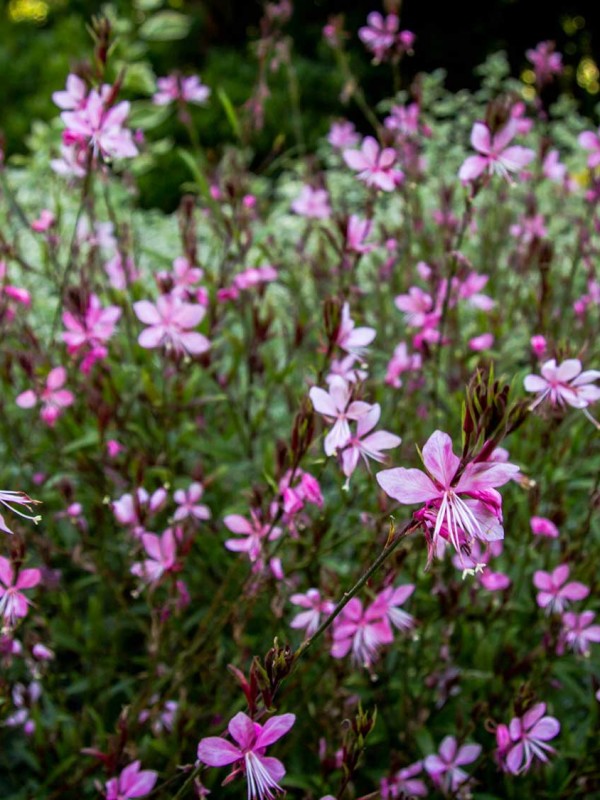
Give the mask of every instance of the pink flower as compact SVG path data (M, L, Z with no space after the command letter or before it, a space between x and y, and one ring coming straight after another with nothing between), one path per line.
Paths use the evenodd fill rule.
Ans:
M560 75L563 69L562 60L562 55L554 51L555 49L555 43L551 41L538 42L535 49L527 49L526 56L533 65L538 85L542 86L552 80L552 75Z
M127 158L136 156L138 151L133 141L131 132L123 126L129 113L130 104L125 101L107 109L105 103L106 95L110 95L111 91L99 93L95 90L91 90L84 106L72 111L64 111L61 116L67 128L65 134L74 142L82 142L92 148L94 155L99 153L106 158Z
M32 500L25 492L5 490L0 490L0 503L12 512L26 519L32 520L36 524L41 520L41 516L31 516L23 513L14 508L12 504L22 505L31 512L31 504L37 504L41 501ZM13 533L7 526L2 515L0 515L0 530L9 534Z
M360 455L368 467L368 458L380 462L385 461L385 455L380 451L398 447L401 443L401 438L385 430L371 432L379 421L381 410L380 405L376 402L366 414L358 419L355 434L351 435L341 455L344 475L348 478L352 475L357 466Z
M343 306L340 324L335 337L335 342L343 351L360 356L364 354L367 346L373 341L376 336L376 332L374 328L366 327L355 328L355 324L350 315L349 303L345 302Z
M595 613L591 611L585 611L579 614L571 612L565 612L562 616L562 622L563 628L561 632L559 644L557 652L562 653L565 644L574 651L586 657L590 655L590 643L600 643L600 625L596 625L592 624L595 618Z
M401 342L397 346L391 359L388 365L385 379L385 383L399 389L402 385L401 375L406 371L420 370L422 365L421 354L415 354L409 355L407 346L405 342Z
M471 338L469 341L469 348L474 351L477 352L483 351L489 349L493 346L494 342L494 336L490 333L485 333L475 337Z
M550 538L558 538L559 534L558 528L556 526L551 520L543 517L534 516L529 519L533 535L544 536Z
M385 612L385 608L380 604L373 603L363 611L362 601L355 597L350 600L334 622L333 639L331 654L334 658L343 658L352 650L353 660L358 664L369 668L376 659L380 646L393 642L393 632Z
M533 582L536 588L540 590L537 596L537 603L540 608L545 608L548 613L561 613L570 602L585 599L589 593L589 588L580 582L574 582L566 583L570 571L567 564L557 566L551 573L539 570L534 573Z
M461 181L466 182L477 179L486 171L490 174L497 174L508 179L511 172L517 172L533 160L535 154L533 150L519 146L507 147L516 134L516 122L511 119L505 126L493 136L485 122L476 122L473 127L471 135L471 145L481 154L468 157L460 168L459 177Z
M49 209L43 209L40 214L39 218L31 223L32 230L39 232L46 232L56 221L55 215Z
M459 767L473 762L480 756L481 746L477 744L462 745L459 749L455 737L447 735L441 743L438 754L427 756L424 761L424 767L436 785L446 792L454 792L469 779L469 775Z
M381 148L374 137L369 136L364 139L360 150L354 150L348 149L343 151L343 158L347 165L352 169L359 172L357 178L365 182L367 186L372 186L388 192L393 190L404 178L402 171L394 168L396 154L393 148Z
M88 373L95 361L106 357L108 353L106 344L113 335L118 321L122 313L120 308L116 306L101 307L100 299L94 294L90 294L85 312L77 316L67 311L63 313L62 319L66 329L62 334L62 339L66 343L68 352L72 355L82 352L87 353L82 363L81 368L84 373Z
M406 797L426 797L428 793L427 787L423 781L419 779L415 779L415 776L421 774L423 767L423 761L418 761L411 765L400 770L389 778L385 778L381 780L380 788L382 800L401 800Z
M33 588L41 582L41 573L39 569L35 568L20 570L17 577L15 569L9 560L4 557L0 556L0 614L3 618L6 625L13 627L17 619L23 618L27 615L30 602L21 591Z
M70 391L62 388L66 381L66 371L64 367L56 367L50 371L47 377L45 388L38 394L33 390L28 390L18 395L15 401L20 408L33 408L38 401L42 404L41 419L51 428L66 408L73 404L74 396Z
M379 64L394 47L399 27L399 17L395 14L389 14L385 18L378 12L371 12L367 17L367 26L360 28L358 34L360 39L365 45L375 56L374 62Z
M586 131L580 134L578 138L579 145L584 149L590 151L587 163L589 168L592 169L600 165L600 128L597 133L592 131Z
M277 280L278 276L277 270L271 265L263 265L265 266L249 268L235 276L233 280L235 290L243 291L259 285Z
M370 234L373 224L372 220L366 219L362 219L355 215L350 215L347 226L345 247L348 251L360 254L365 254L370 252L375 248L375 244L365 244L365 240Z
M512 719L508 728L504 725L499 725L496 732L498 748L496 755L503 770L516 775L529 770L534 757L545 763L548 759L546 754L555 752L553 748L547 744L548 740L555 738L560 733L560 724L556 718L549 716L543 716L546 709L546 703L539 703L529 709L521 719L517 717Z
M507 463L493 462L471 462L462 468L461 460L452 452L452 441L446 433L435 431L423 447L422 458L428 474L418 469L396 468L379 472L376 477L382 489L390 496L402 504L426 503L423 508L414 515L424 526L431 558L441 537L451 543L460 555L465 548L466 552L475 538L486 542L502 539L504 535L502 524L502 498L494 487L503 485L518 471L518 467Z
M179 506L173 517L176 522L191 517L200 520L206 520L211 518L211 511L207 506L198 503L204 492L204 487L199 482L192 482L187 490L180 489L175 491L174 496L174 500Z
M308 185L304 185L299 196L292 202L291 207L294 212L302 216L313 219L327 219L331 214L331 208L329 204L329 196L327 191L323 189L315 189Z
M186 303L171 295L160 295L155 305L148 301L139 301L133 304L134 311L139 320L149 327L139 335L138 341L141 346L148 349L164 346L167 350L171 350L176 354L187 353L191 355L198 355L207 351L211 347L208 339L200 333L189 331L200 323L206 312L202 305Z
M140 486L134 494L126 493L112 503L112 509L116 519L121 524L132 528L133 535L140 536L145 532L142 522L147 512L155 513L161 510L167 499L167 494L165 488L159 488L150 496L144 488Z
M301 510L306 502L316 505L321 509L323 506L323 498L318 480L310 474L299 469L294 472L292 481L292 471L288 470L282 478L279 483L278 489L283 498L284 514L291 515L297 513Z
M355 366L356 361L360 358L357 354L351 353L340 360L336 359L332 359L330 366L330 370L325 380L329 385L336 378L340 378L349 384L353 384L365 379L368 374L366 370ZM363 363L361 366L365 366Z
M208 737L201 740L198 745L197 756L200 761L209 766L218 767L236 763L237 766L226 780L228 781L238 774L244 774L248 784L248 800L270 800L283 791L279 783L285 775L285 769L282 763L277 759L265 756L266 748L277 741L291 729L296 719L294 714L286 714L274 716L263 725L253 721L244 712L239 712L229 722L228 731L236 745L221 737Z
M406 584L395 587L390 586L380 592L373 602L372 607L379 609L392 625L399 630L404 631L408 631L414 627L414 617L399 607L413 594L416 585L410 584Z
M305 637L308 638L313 635L319 626L322 614L329 615L333 610L336 604L329 600L322 600L320 593L317 589L311 588L304 594L293 594L290 598L291 603L307 610L296 615L290 623L291 628L305 629Z
M542 174L548 179L562 184L567 174L567 167L560 162L560 155L558 150L553 149L548 152L542 164Z
M237 552L246 552L251 562L257 562L261 554L264 540L272 541L278 538L282 532L281 528L273 526L271 522L267 521L263 523L259 512L251 508L250 513L250 521L240 515L235 514L226 516L223 521L226 527L232 532L246 538L240 539L229 539L224 543L227 549Z
M174 571L176 566L176 531L168 527L161 536L151 533L142 533L141 538L142 544L149 558L143 561L134 563L131 568L131 573L145 582L150 584L157 583L165 573Z
M153 96L153 104L160 106L164 106L179 100L185 102L201 105L205 104L209 97L211 92L209 88L201 83L199 76L194 75L187 77L183 77L175 74L165 77L157 78L157 84L158 90Z
M546 352L547 348L547 343L546 338L542 335L537 335L531 336L530 343L531 347L534 354L539 358Z
M353 123L346 120L332 123L330 130L327 137L328 142L334 147L338 149L350 148L358 145L360 141L360 137L357 132Z
M122 770L118 778L112 778L105 784L106 800L128 800L145 796L152 791L156 783L158 776L158 772L151 770L140 770L141 763L139 760L130 764Z
M410 327L414 327L419 328L427 326L433 322L437 323L437 313L434 312L434 302L430 295L417 287L411 287L408 294L398 295L394 301L396 307L406 315L406 324Z
M66 90L54 92L52 95L53 102L60 108L64 110L74 110L83 108L86 102L87 88L85 82L78 76L74 74L68 74L66 81Z
M333 377L329 385L329 394L319 387L312 387L309 393L310 398L314 408L317 412L335 421L333 427L325 438L324 447L326 455L330 456L334 455L348 443L351 437L348 420L357 420L367 414L372 407L367 403L360 401L350 402L351 394L351 387L342 379L338 377Z
M529 409L534 409L546 399L554 407L563 407L565 403L575 408L583 410L585 415L598 427L598 424L587 410L588 406L600 399L600 387L593 385L594 381L600 378L600 370L589 370L582 372L582 363L577 359L567 359L557 366L555 359L550 359L541 366L541 376L533 374L527 375L524 380L525 390L531 392L536 392L538 396Z

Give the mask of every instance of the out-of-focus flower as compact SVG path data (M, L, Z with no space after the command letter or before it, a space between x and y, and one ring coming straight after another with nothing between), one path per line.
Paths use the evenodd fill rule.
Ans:
M374 137L366 136L360 150L352 149L343 150L343 158L348 166L359 173L357 177L367 185L389 192L393 191L402 181L404 177L402 172L399 168L395 168L396 158L396 151L392 148L381 148Z
M578 409L582 409L587 417L599 428L598 422L587 411L588 406L600 399L600 387L593 384L600 378L600 371L594 370L582 371L582 363L577 359L567 359L558 366L554 358L541 365L541 376L533 374L527 375L524 380L524 386L526 391L538 393L537 397L530 407L532 411L545 400L555 407L562 407L566 404Z
M18 395L15 402L21 408L29 409L35 406L39 400L42 406L40 414L42 420L50 427L54 425L65 409L72 405L74 401L74 395L68 390L63 388L67 378L65 367L56 367L49 372L46 381L46 386L38 393L30 389Z
M556 718L549 716L544 716L546 709L546 703L538 703L525 713L522 718L516 717L512 719L508 727L503 724L498 726L496 731L497 748L496 757L503 771L516 775L528 771L535 757L546 764L548 759L547 755L556 752L547 742L557 736L560 731L560 724Z
M572 612L565 612L562 616L562 623L563 627L560 636L559 644L557 651L561 654L564 650L565 645L577 653L587 657L590 653L590 643L600 643L600 625L593 624L595 617L595 613L591 611L585 611L579 614Z
M133 304L134 312L140 321L149 326L138 336L138 341L141 346L148 349L157 348L163 346L177 354L187 353L191 355L199 355L207 351L210 347L210 343L206 337L199 333L190 330L195 327L201 322L206 312L204 307L198 304L187 303L172 295L160 295L155 305L149 301L139 301Z
M36 568L21 570L17 573L10 561L4 557L0 556L0 614L3 618L6 625L12 628L17 620L26 616L30 602L21 591L33 588L41 582L41 571Z
M478 151L479 155L468 157L460 168L459 177L461 181L466 182L477 179L485 172L492 174L497 174L509 180L509 173L517 172L522 169L534 159L535 155L533 150L520 146L508 146L517 133L515 120L511 120L499 131L494 136L484 122L476 122L473 127L471 135L471 143L474 150Z
M327 191L323 189L315 189L309 185L304 185L299 196L292 202L291 207L296 214L313 219L327 219L331 214L331 208L329 204L329 196Z
M321 620L321 615L329 615L335 607L335 603L329 600L323 600L320 593L317 589L311 588L304 594L298 593L294 594L290 597L290 601L295 605L299 606L307 610L301 612L294 617L290 623L291 628L305 629L305 637L308 638L312 636L318 628Z
M479 757L481 750L481 746L477 744L464 745L459 748L454 736L446 736L440 745L438 754L427 756L424 761L424 766L434 783L444 791L455 793L470 777L461 767L471 763Z
M105 784L106 800L128 800L143 797L149 794L153 789L156 783L158 776L158 772L151 770L141 770L141 763L139 760L130 764L122 770L118 778L112 778Z
M568 565L562 564L555 568L551 573L539 570L534 573L533 582L536 588L540 590L536 598L538 606L546 609L547 613L561 613L570 602L585 599L589 593L589 588L580 582L574 581L567 583L570 571Z
M211 510L205 505L198 502L202 497L204 492L204 487L199 482L193 482L186 490L180 489L175 491L174 496L174 500L179 505L173 517L175 521L180 521L190 517L200 520L206 520L211 518Z
M164 77L157 78L157 86L158 90L153 96L153 104L160 106L164 106L172 103L178 101L200 105L204 105L208 99L211 92L210 88L201 83L199 76L194 75L186 77L174 74Z

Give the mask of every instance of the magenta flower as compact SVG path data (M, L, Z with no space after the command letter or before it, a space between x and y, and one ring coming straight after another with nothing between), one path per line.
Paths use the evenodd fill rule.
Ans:
M450 542L460 555L476 538L486 542L502 539L504 535L502 524L502 498L495 488L507 482L519 470L515 465L498 462L470 462L461 470L461 460L452 452L452 441L446 433L435 431L423 447L422 456L427 473L417 469L396 468L379 472L376 477L382 489L390 496L402 504L426 503L414 516L423 524L428 541L429 560L433 555L440 537Z
M541 366L541 376L533 374L527 375L524 380L524 386L526 391L538 393L537 397L530 407L531 411L546 400L554 407L562 407L566 404L578 409L582 409L587 417L598 427L598 423L587 411L588 406L600 399L600 387L592 383L600 377L600 370L589 370L582 372L582 363L577 359L568 359L557 365L555 359L550 359Z
M600 643L600 625L596 624L592 624L595 618L595 613L591 611L585 611L579 614L572 612L567 612L562 615L562 622L563 628L561 632L559 644L557 652L562 653L566 644L569 647L575 652L587 657L590 655L590 643Z
M48 426L53 427L57 420L66 408L72 405L74 401L74 395L68 390L62 388L66 381L67 375L64 367L56 367L50 371L47 377L45 388L38 394L33 390L28 390L18 395L15 402L19 407L27 409L35 406L39 400L42 406L40 417Z
M13 627L17 619L23 618L27 615L30 602L21 591L33 588L41 582L41 573L39 569L35 568L20 570L18 576L10 561L4 557L0 556L0 614L3 618L6 625Z
M147 513L153 514L161 510L168 498L165 488L158 488L151 496L142 486L136 490L134 494L126 493L112 503L112 509L116 519L121 524L130 527L134 535L138 537L145 532L143 523Z
M406 324L410 327L420 328L433 324L437 324L439 314L434 310L434 302L431 296L418 287L411 287L408 294L402 294L397 296L394 300L396 307L406 315Z
M555 51L555 43L551 41L544 41L538 43L534 49L527 49L526 56L533 66L538 85L542 86L552 80L553 75L560 75L563 69L562 60L562 55Z
M493 136L485 122L475 122L471 135L471 145L480 155L471 156L466 159L459 171L459 177L461 181L466 182L477 179L485 172L499 175L509 180L509 173L519 171L532 161L535 155L533 150L519 146L507 147L517 132L515 120L511 119L505 126Z
M380 646L393 642L393 632L386 614L386 609L382 604L372 603L363 611L362 601L355 597L350 600L334 622L333 639L331 654L334 658L342 658L352 651L352 657L356 664L369 668L376 659Z
M333 427L325 438L324 447L326 455L331 456L341 449L350 441L351 435L348 420L357 420L365 415L370 411L371 407L368 403L360 401L350 402L352 388L342 379L336 376L331 379L329 386L329 394L319 387L312 387L309 393L310 398L314 408L317 412L335 421Z
M539 703L529 709L521 719L517 717L512 719L509 726L499 725L496 731L496 736L498 747L496 754L498 760L503 770L516 775L528 770L534 758L546 763L548 759L546 754L556 752L547 742L557 736L560 731L560 724L556 718L544 715L546 708L546 703Z
M36 524L41 520L41 516L33 516L22 513L12 506L14 504L21 505L31 511L31 505L40 503L33 499L23 492L18 491L0 490L0 504L3 505L12 512L23 518L31 520ZM12 535L13 532L7 526L2 515L0 515L0 530Z
M244 712L239 712L229 721L228 732L236 744L220 737L208 737L201 740L198 745L197 756L202 763L214 767L236 764L235 768L225 781L227 782L240 773L245 775L248 786L248 800L270 800L283 791L279 783L285 775L284 765L276 758L265 756L266 748L284 736L293 726L296 718L294 714L286 714L274 716L263 725L253 721Z
M570 602L584 599L589 595L590 589L583 584L575 581L566 583L569 576L569 568L567 564L557 566L551 573L539 570L534 573L533 582L536 588L540 590L536 597L538 606L546 609L547 613L561 613Z
M579 135L578 140L579 145L584 149L590 152L587 163L590 169L594 169L600 165L600 128L598 132L588 131L583 132Z
M68 74L66 81L66 89L61 91L57 91L52 94L53 101L57 106L63 110L76 110L84 107L86 102L87 90L85 82L78 76L74 74Z
M385 430L371 432L379 421L381 410L380 405L376 402L366 414L358 419L355 434L351 434L350 438L341 454L343 474L349 479L358 465L360 455L368 467L368 458L380 462L385 461L385 456L381 451L398 447L401 443L401 438Z
M359 172L357 177L368 185L390 192L403 180L403 172L399 169L395 169L396 154L393 148L381 148L374 137L366 136L360 150L347 149L343 151L343 158L347 165L352 169Z
M299 196L292 202L291 207L296 214L312 219L327 219L331 214L331 208L329 204L329 196L327 191L323 189L315 189L308 185L303 186Z
M356 147L360 141L360 137L356 131L354 124L348 121L333 122L327 137L328 142L334 147L340 149Z
M346 234L346 241L345 246L348 251L360 254L365 254L371 252L377 245L364 243L366 238L370 235L373 225L373 221L369 219L360 219L357 215L351 214L348 220Z
M209 88L201 83L199 76L193 75L188 77L184 77L177 75L172 75L165 77L157 78L157 85L158 91L154 94L152 99L154 104L160 106L170 105L173 102L179 101L201 105L205 104L209 97L211 92Z
M106 357L108 353L106 344L113 335L118 321L122 312L118 306L112 306L102 307L100 300L95 294L90 294L85 312L79 316L67 311L63 313L62 319L66 329L62 334L62 338L66 345L69 354L86 354L81 366L82 372L87 373L95 361Z
M105 104L106 95L111 96L110 86L109 91L100 93L95 90L90 91L85 106L72 110L64 111L61 116L66 126L65 134L72 142L83 142L87 146L92 148L94 155L100 154L107 159L135 157L138 153L131 132L123 126L129 113L130 104L126 100L112 107L107 108Z
M422 364L422 359L420 354L415 354L409 355L407 346L405 342L401 342L397 346L394 351L393 355L388 364L385 379L385 383L399 389L402 385L402 380L400 376L407 371L421 370Z
M158 772L151 770L140 770L141 763L139 760L130 764L122 770L118 778L112 778L105 784L106 800L128 800L143 797L150 793L153 789L156 783L158 776Z
M274 526L269 521L263 522L258 511L250 509L251 520L236 514L226 516L223 521L226 527L232 532L246 538L238 539L228 539L225 543L226 548L235 552L246 552L251 562L257 562L261 554L264 540L273 541L283 534L281 528Z
M206 520L211 518L211 510L205 505L198 503L204 492L204 487L199 482L192 482L187 490L180 489L175 491L174 496L174 500L179 506L174 515L173 520L178 521L191 517L200 520Z
M474 761L479 757L482 747L477 744L462 745L459 749L455 737L447 735L441 743L438 754L427 756L424 761L424 767L436 785L446 792L456 792L460 786L468 780L469 776L461 767Z
M367 17L367 26L361 27L358 33L359 37L364 44L375 56L374 62L379 64L394 47L399 28L399 17L395 14L389 14L384 18L379 12L373 11Z
M176 354L187 353L191 355L198 355L207 351L210 347L210 343L206 337L199 333L190 331L202 321L205 314L205 308L198 304L185 303L178 298L168 294L159 296L155 305L148 301L139 301L133 304L134 311L139 320L149 327L139 335L138 341L141 346L148 349L164 346L167 350L171 350Z
M362 327L356 328L354 322L350 316L349 302L343 304L340 324L335 337L335 343L343 350L349 353L357 355L363 355L368 345L373 341L376 336L375 329L368 327Z
M372 607L380 610L393 626L399 630L404 631L408 631L414 627L414 617L399 607L413 594L415 588L415 584L406 584L395 587L390 586L379 593L373 602Z
M305 637L308 638L313 635L318 628L321 620L321 615L329 615L335 607L335 603L329 600L322 600L320 593L317 589L311 588L304 594L298 593L291 595L290 600L293 604L308 610L299 613L294 617L290 623L291 628L305 629Z
M427 787L423 781L415 777L421 773L423 769L423 761L418 761L413 764L400 770L389 778L383 778L380 784L381 800L401 800L406 797L426 797L428 793Z
M533 535L544 536L550 538L559 538L559 531L555 524L550 520L543 517L534 516L529 520Z
M174 572L177 566L176 557L176 531L168 527L161 536L151 533L142 533L141 542L149 558L133 564L130 571L134 575L149 584L157 583L165 573Z

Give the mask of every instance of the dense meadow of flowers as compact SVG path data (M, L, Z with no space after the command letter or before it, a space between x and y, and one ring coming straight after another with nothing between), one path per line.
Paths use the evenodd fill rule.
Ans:
M533 43L526 57L536 77L535 91L511 77L501 53L482 66L480 90L450 94L437 73L402 84L402 66L419 42L395 14L373 10L359 31L344 31L342 18L324 20L323 59L340 74L350 119L336 118L314 154L298 143L257 164L252 145L268 100L270 75L284 67L290 79L290 113L303 124L285 25L294 9L286 0L266 5L257 50L257 79L242 109L196 75L153 75L144 95L125 81L128 70L148 77L134 31L104 17L93 21L89 64L78 64L55 91L56 121L33 126L28 157L3 161L0 172L1 473L0 612L0 795L4 798L225 798L322 800L362 798L600 798L600 637L598 560L600 556L600 133L557 88L563 65L551 42ZM139 208L136 181L160 149L176 146L157 132L170 114L190 142L178 152L190 173L175 214ZM355 58L368 58L393 75L396 92L371 108L351 71ZM209 155L202 147L202 108L220 103L237 142ZM170 11L145 20L159 32Z

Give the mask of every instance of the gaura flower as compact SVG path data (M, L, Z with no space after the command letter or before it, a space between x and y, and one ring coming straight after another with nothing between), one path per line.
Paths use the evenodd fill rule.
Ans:
M22 618L27 615L30 602L21 590L32 589L41 582L41 573L39 569L35 568L20 570L18 576L14 567L8 559L0 556L0 613L8 627L13 627L17 619Z
M525 713L522 718L517 717L512 719L509 726L499 725L496 731L497 746L496 757L503 771L516 775L528 770L534 758L538 758L542 762L548 762L547 753L555 753L554 749L546 742L556 737L560 731L560 723L556 718L544 715L546 708L546 703L538 703Z
M158 773L152 770L140 770L141 763L139 760L130 764L122 770L118 778L112 778L105 784L106 800L131 800L129 799L144 797L152 791L157 781Z
M567 583L570 571L568 565L562 563L550 573L540 570L534 572L533 583L539 591L536 598L538 606L545 609L547 613L561 613L570 602L584 599L589 595L590 589L582 583L575 581Z
M459 170L459 177L461 181L466 182L477 179L485 172L499 175L510 181L509 173L517 172L522 169L534 159L535 155L533 150L520 146L508 146L517 132L517 122L512 118L503 128L493 135L487 125L482 122L475 122L471 135L471 145L479 154L467 158Z
M434 783L445 791L455 793L459 787L469 779L469 775L460 767L475 761L479 757L482 747L477 744L469 744L459 747L454 736L446 736L440 745L438 754L427 756L424 761L424 766Z
M324 447L326 455L331 456L346 445L351 440L351 435L348 420L357 420L364 416L370 411L371 407L368 403L361 401L350 401L352 390L350 386L341 378L334 376L329 383L329 393L318 387L312 387L310 391L309 396L315 410L326 417L335 420L334 425L325 438Z

